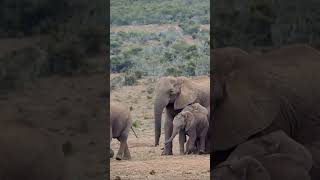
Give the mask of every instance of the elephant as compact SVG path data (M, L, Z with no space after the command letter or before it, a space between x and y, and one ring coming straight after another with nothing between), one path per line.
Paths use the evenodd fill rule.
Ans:
M286 133L280 130L277 130L261 137L257 137L247 141L237 146L237 148L229 155L228 159L236 159L245 156L252 156L254 157L264 155L279 154L283 154L290 158L292 163L300 164L307 172L311 170L312 164L312 156L308 149L288 136Z
M184 77L176 77L169 76L165 77L161 77L158 81L155 89L156 91L155 96L154 107L155 129L155 146L159 145L159 141L161 132L161 123L163 110L165 109L166 118L165 123L165 142L171 137L173 129L173 120L176 115L184 108L188 105L195 103L199 103L208 110L208 119L210 116L210 82L209 78L195 79L191 79ZM172 155L172 142L167 145L163 149L162 155ZM179 137L183 137L182 133ZM180 140L185 142L185 139Z
M208 128L209 128L208 113L207 109L202 106L198 103L194 103L185 107L178 115L176 115L173 121L173 131L172 136L164 143L167 144L171 143L177 134L181 131L189 136L188 143L187 141L186 153L189 154L193 152L195 145L196 142L199 154L201 154L205 153L205 144ZM180 154L184 154L184 141L179 141L180 147ZM181 137L180 140L182 139Z
M123 104L119 102L110 102L110 158L112 158L114 153L112 149L111 148L111 144L112 138L117 138L120 142L120 147L116 156L117 161L118 160L129 160L131 159L131 155L128 146L127 141L129 133L129 131L132 126L132 121L129 108L127 107Z
M257 158L250 156L244 156L238 159L228 160L222 163L215 168L213 174L213 179L218 180L280 180L310 180L310 176L307 170L302 167L298 164L292 161L291 157L284 154L274 153L274 154L262 156Z
M213 64L214 68L213 83L213 118L210 120L213 125L208 134L210 134L210 141L214 147L213 151L212 166L213 167L227 159L231 152L240 144L254 137L263 136L277 130L283 130L290 138L306 147L312 155L313 164L310 172L311 180L320 179L320 93L320 84L319 86L320 76L319 72L320 66L320 52L312 47L302 44L294 44L282 47L260 55L252 55L238 48L233 47L219 48L213 49Z
M21 180L21 179L28 180L66 180L70 179L70 175L67 170L67 163L62 149L54 135L43 129L30 127L16 120L4 121L1 120L0 125L0 179Z
M212 178L215 180L272 180L268 171L258 160L250 156L245 156L239 159L229 160L228 160L220 164L213 169Z

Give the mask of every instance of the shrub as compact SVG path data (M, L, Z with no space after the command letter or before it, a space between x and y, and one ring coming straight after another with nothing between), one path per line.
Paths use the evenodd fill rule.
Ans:
M41 75L42 75L46 68L47 64L44 51L37 47L29 47L27 48L21 49L14 52L5 56L0 59L0 78L1 88L4 89L10 88L14 88L18 85L21 85L23 88L25 84L29 82L33 82Z
M86 67L88 65L84 59L84 49L80 46L71 41L65 40L67 41L55 42L51 42L51 44L49 44L48 51L48 61L49 65L48 70L50 74L55 74L55 73L59 74L70 75L79 70L82 68Z
M124 77L124 85L131 86L131 85L135 85L137 82L137 78L134 73L128 72L130 73L126 73Z
M85 52L89 54L90 55L101 52L102 45L104 44L105 40L105 29L102 27L98 26L94 26L90 25L92 26L82 28L79 32L79 37L80 37L82 42L81 43L83 47L84 45Z
M75 153L75 149L73 145L70 141L66 141L63 145L62 143L62 150L64 154L64 156L70 156L74 154Z
M182 76L183 72L179 69L178 68L170 67L171 68L167 68L166 71L165 75L168 76Z
M135 72L134 70L134 74L137 79L141 79L144 73L142 73L144 72L140 70L136 70Z

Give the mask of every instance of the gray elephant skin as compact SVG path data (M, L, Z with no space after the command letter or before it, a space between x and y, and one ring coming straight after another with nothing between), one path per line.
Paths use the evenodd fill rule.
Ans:
M183 135L185 134L189 136L189 138L186 147L186 152L184 152L184 141L179 141L180 147L180 154L190 154L195 151L194 150L196 147L196 153L203 154L205 153L206 138L209 126L208 116L208 112L207 109L202 106L198 103L194 103L185 107L178 115L176 115L173 121L173 132L171 137L164 143L166 144L171 143L177 134L178 134L181 130ZM197 147L196 145L195 143L197 143ZM181 137L180 140L182 139Z
M114 153L112 149L111 148L111 144L112 138L117 138L120 142L120 147L116 156L117 161L118 160L127 160L131 159L131 155L128 146L127 142L129 133L129 131L132 125L132 121L129 108L122 103L114 101L110 102L110 158L113 157Z
M210 130L211 143L213 144L215 157L212 164L217 164L226 158L219 156L240 144L255 136L263 135L276 130L282 130L290 137L307 148L311 153L313 161L313 166L310 173L312 180L320 179L320 83L320 52L310 46L301 44L295 44L286 46L261 55L251 55L241 49L235 48L221 48L213 50L214 73L213 92L213 99L214 105L213 110L214 124Z
M309 174L300 164L296 164L290 157L283 154L273 154L271 155L266 155L261 157L255 158L251 156L245 156L238 159L228 160L224 162L219 165L214 169L213 178L215 180L310 180Z
M69 175L67 169L66 161L61 147L55 139L54 135L44 130L30 127L16 121L1 121L0 124L0 171L0 179L17 180L67 180L69 179Z
M155 130L155 146L159 145L159 141L161 132L161 123L163 110L165 109L166 118L164 127L165 131L165 142L171 137L173 129L173 120L176 115L184 108L188 105L195 103L199 103L208 110L210 117L210 82L209 78L197 79L191 79L183 77L172 77L161 77L157 83L156 88L156 92L154 106ZM162 155L172 155L172 142L165 146Z
M310 152L302 145L296 142L288 136L282 131L276 131L261 137L257 137L239 145L229 156L227 160L220 165L220 168L216 168L212 175L215 177L226 178L238 176L237 179L266 179L271 178L271 180L310 180L309 172L312 166L312 158ZM233 172L249 171L249 169L245 169L250 166L257 166L254 168L250 168L251 171L244 174L252 174L259 175L256 177L242 177L238 174ZM265 173L258 173L257 169L262 169L264 168L268 171ZM227 163L229 167L225 166ZM263 166L263 168L258 166Z

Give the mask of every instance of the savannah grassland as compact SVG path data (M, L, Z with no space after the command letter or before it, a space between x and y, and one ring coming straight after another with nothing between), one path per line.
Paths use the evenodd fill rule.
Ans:
M154 147L154 123L153 106L156 81L162 76L186 76L192 78L204 78L209 75L209 0L203 0L167 0L163 1L157 0L152 1L140 0L111 0L110 61L111 68L110 85L110 97L112 101L119 101L125 104L130 108L133 122L133 126L139 138L136 138L131 130L127 143L133 159L129 160L118 161L114 158L110 159L110 179L117 179L190 179L195 180L209 179L210 173L209 155L179 155L178 138L173 141L173 156L161 156L162 149L164 144L164 116L162 124L162 132L159 146ZM121 144L113 138L112 147L116 154Z

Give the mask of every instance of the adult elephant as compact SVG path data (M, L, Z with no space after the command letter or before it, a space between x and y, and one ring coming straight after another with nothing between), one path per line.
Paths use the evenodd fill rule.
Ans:
M214 80L213 99L214 103L213 112L214 119L212 128L210 131L214 150L213 155L214 166L220 162L225 160L229 153L240 144L256 136L262 136L276 130L282 130L291 138L305 146L311 152L313 160L313 166L310 172L312 179L320 179L320 83L320 52L306 45L298 44L288 46L260 55L251 55L238 48L222 48L213 50L213 57L215 69Z
M155 128L155 146L159 145L159 141L161 132L161 124L162 114L164 109L166 110L165 133L165 142L171 137L173 128L173 120L176 115L186 106L194 103L198 103L207 109L210 115L210 81L208 77L193 80L188 78L182 77L170 77L161 77L158 82L156 86L156 92L154 106ZM162 155L172 155L172 142L169 142L164 148ZM184 144L185 140L185 135L182 135L181 132L179 138L180 144Z

